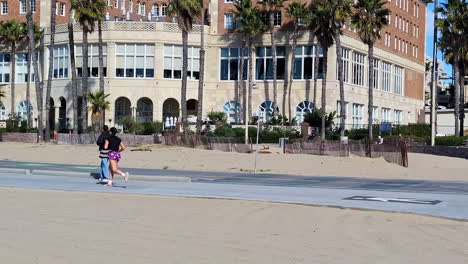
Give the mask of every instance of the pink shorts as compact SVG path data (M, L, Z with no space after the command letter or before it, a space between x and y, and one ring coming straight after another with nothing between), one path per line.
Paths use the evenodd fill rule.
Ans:
M121 156L120 152L117 152L113 151L109 153L108 156L110 160L113 160L119 162L121 158Z

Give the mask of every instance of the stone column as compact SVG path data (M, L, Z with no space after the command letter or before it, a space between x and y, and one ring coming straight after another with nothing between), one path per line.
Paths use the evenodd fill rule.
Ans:
M55 130L59 131L60 129L60 108L59 106L55 106L54 108L55 114Z

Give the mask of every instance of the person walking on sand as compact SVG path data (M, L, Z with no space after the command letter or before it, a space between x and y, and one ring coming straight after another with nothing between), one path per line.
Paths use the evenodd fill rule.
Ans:
M118 163L121 158L121 153L126 147L120 138L116 136L118 132L116 128L112 127L110 130L110 137L105 140L104 149L109 150L109 154L108 154L110 165L110 179L106 185L112 187L114 175L114 173L118 174L124 177L124 182L128 182L129 174L130 173L126 172L125 173L118 169Z
M100 163L100 176L99 181L102 182L108 182L109 178L109 161L108 156L109 150L104 149L105 142L110 136L109 129L107 125L104 125L101 131L101 135L99 136L97 141L96 143L99 147L99 157L101 162Z

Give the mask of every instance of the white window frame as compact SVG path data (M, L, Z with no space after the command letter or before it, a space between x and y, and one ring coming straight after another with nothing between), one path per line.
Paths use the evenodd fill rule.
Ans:
M98 49L98 44L88 44L88 66L90 70L88 72L88 78L99 78L100 74L99 69L99 62L98 60L98 65L96 67L93 63L93 58L99 58ZM107 46L105 43L103 46L103 66L106 68L104 77L107 78L108 74L107 61L108 57L107 52ZM82 45L76 45L75 50L75 61L78 62L78 61L83 59L82 49ZM93 76L92 73L92 68L96 68L97 67L98 68L98 72L97 76ZM78 78L82 78L82 76L78 76L78 68L84 68L76 66L77 72L77 76ZM81 49L81 53L79 53L80 47Z
M234 29L234 15L231 13L225 13L224 16L224 29Z
M393 115L394 120L393 124L400 125L402 124L402 111L400 110L395 110L393 111L394 117Z
M20 54L16 54L15 63L15 75L16 73L15 79L15 83L26 83L27 81L26 75L27 75L28 54L22 53L18 53ZM31 64L31 68L30 77L29 75L30 82L34 82L35 78L34 68L33 68ZM37 54L36 56L36 60L38 58ZM21 55L22 59L19 59Z
M115 46L116 50L115 57L116 61L114 69L115 78L126 79L155 79L155 48L154 44L144 43L116 43ZM131 57L127 55L128 47L132 48L133 45L133 58L134 62L133 69L133 76L127 76L127 69L132 69L127 67L127 57ZM143 77L137 77L137 57L143 57L144 64L143 67ZM123 68L124 72L123 76L117 76L117 71L118 67L117 62L117 57L124 57L124 66ZM141 46L140 45L144 47L144 54L137 54L137 46ZM152 67L148 67L147 63L147 59L152 57L153 63ZM147 69L153 69L153 77L147 77ZM124 53L118 53L118 49L119 44L124 46Z
M295 47L297 48L295 49L301 49L301 55L296 54L295 57L296 60L299 59L301 60L301 78L296 78L294 74L294 72L292 78L295 80L310 80L314 79L314 75L315 69L314 70L316 57L315 56L315 49L319 46L315 45L299 45ZM312 60L312 67L311 78L304 78L305 74L304 73L304 66L306 58L311 58ZM323 56L323 52L321 48L319 48L319 55L318 59L322 58ZM311 55L307 54L306 53L306 49L307 50L310 49L311 51Z
M175 55L175 47L182 49L181 45L164 44L163 55L164 60L163 65L163 78L167 80L180 80L181 78L175 78L174 73L175 69L174 68L175 62L174 64L174 59L177 58L181 60L181 76L182 78L182 70L183 66L182 55L183 50L179 55ZM199 66L199 51L200 47L196 46L188 46L188 65L187 69L189 73L187 73L188 80L199 80L194 74L195 71L190 69L194 69L197 63L193 61L198 61ZM166 70L165 60L169 58L171 59L171 77L169 78L164 76L164 73ZM171 47L171 54L165 54L166 47Z
M267 73L268 65L268 60L272 60L273 59L272 55L267 55L267 49L272 47L270 46L261 46L257 47L254 48L256 48L255 53L255 80L262 81L269 81L273 79L272 77L271 79L267 77L268 71ZM276 49L277 52L276 57L277 60L281 59L285 59L284 77L286 77L286 67L287 61L286 52L287 54L286 46L277 46ZM259 60L263 60L264 67L263 70L263 74L264 78L262 79L258 79L257 68L257 63ZM264 56L260 57L259 55L258 57L257 51L258 47L264 49L263 54L264 52ZM279 48L283 48L285 54L283 55L278 55L278 50ZM278 76L277 80L283 81L285 79Z
M66 5L65 3L61 3L60 6L60 14L61 16L65 16L66 14Z
M391 122L390 110L392 109L386 108L382 108L381 111L381 123L386 123Z
M392 72L392 66L390 63L383 61L381 63L381 70L382 74L381 83L381 90L385 92L391 92L391 88Z
M10 83L11 79L11 58L10 54L6 53L0 53L0 83ZM5 57L8 56L9 60L8 62L5 62Z
M379 113L378 108L377 106L373 106L372 115L373 122L375 123L379 121Z
M5 0L1 2L0 14L3 15L7 15L8 13L8 2Z
M160 10L161 14L160 16L162 17L166 17L167 15L167 6L164 2L162 5L161 3L161 9L160 7L161 11Z
M365 81L365 55L357 52L353 52L352 55L352 63L351 61L352 69L352 75L351 82L353 85L364 86L365 86L366 82Z
M114 0L114 8L118 8L119 6L119 0Z
M69 50L68 45L58 45L54 48L53 69L53 79L68 79L69 72L69 68L68 64L69 60ZM62 69L62 75L60 72Z
M398 95L403 95L404 83L404 70L402 67L395 65L394 64L392 68L393 78L393 83L394 89L393 93L397 94Z
M379 79L380 73L380 62L382 62L378 59L375 59L374 57L373 65L374 63L373 77L374 75L373 85L372 85L375 90L379 90L380 86L380 77Z
M240 65L241 53L242 48L220 48L219 51L220 60L219 73L219 80L224 82L225 81L240 81L240 74L239 69ZM237 79L231 79L231 69L230 67L231 61L237 61L238 65L238 70ZM225 80L222 79L222 61L227 61L228 63L228 68L227 79ZM248 76L248 62L249 64L248 57L248 48L244 48L244 66L242 67L246 67L246 77ZM231 49L237 49L237 57L235 56L231 56ZM228 56L223 56L223 52L221 51L224 49L228 49ZM247 79L248 78L244 78L244 81L247 81Z
M273 13L273 23L274 27L281 27L282 21L282 16L281 11L277 11Z
M363 113L364 105L362 104L358 104L354 103L353 105L352 118L352 128L355 129L362 129L363 127Z

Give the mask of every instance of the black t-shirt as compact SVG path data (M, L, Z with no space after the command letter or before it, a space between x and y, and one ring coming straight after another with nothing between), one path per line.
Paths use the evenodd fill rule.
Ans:
M107 139L109 142L108 149L112 151L118 152L119 150L120 142L121 144L122 140L116 136L112 136Z
M97 141L98 142L96 142L99 147L99 151L103 150L104 148L105 140L109 138L110 136L109 132L108 131L104 131L99 137Z

